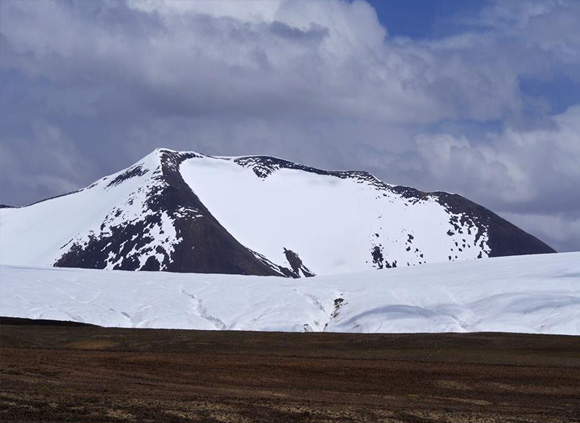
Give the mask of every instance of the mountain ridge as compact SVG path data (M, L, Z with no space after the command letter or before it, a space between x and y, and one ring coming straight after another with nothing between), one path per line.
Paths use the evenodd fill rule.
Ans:
M7 264L39 265L130 270L161 270L179 272L272 275L295 277L450 260L555 252L549 246L483 207L461 196L440 191L431 193L404 186L388 184L365 171L327 171L268 156L215 157L194 152L181 152L160 147L131 166L97 181L85 188L24 207L1 209L0 227L8 240L0 241L0 259ZM39 243L26 258L27 250Z

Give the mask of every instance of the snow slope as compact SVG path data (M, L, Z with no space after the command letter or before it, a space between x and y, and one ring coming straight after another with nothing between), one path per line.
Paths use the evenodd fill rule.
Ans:
M296 279L273 277L110 271L75 269L47 269L0 266L0 315L27 318L71 320L109 326L147 328L181 328L223 330L373 332L448 332L497 331L580 335L580 252L573 253L512 257L434 264L413 267Z
M386 260L399 266L446 261L450 259L472 259L489 256L486 231L479 233L472 221L462 221L461 215L455 216L430 195L420 199L404 197L388 189L387 184L378 184L355 177L343 178L288 168L276 168L264 177L257 176L253 165L241 166L239 161L230 158L196 157L184 161L180 167L180 172L186 182L222 225L237 239L249 248L262 254L274 263L286 263L284 248L296 252L304 264L318 275L366 270L374 266L371 251L377 246ZM455 230L451 217L456 217L460 230Z

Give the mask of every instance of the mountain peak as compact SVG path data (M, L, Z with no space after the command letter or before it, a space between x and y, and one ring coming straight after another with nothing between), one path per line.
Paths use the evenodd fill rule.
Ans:
M488 210L460 196L442 192L424 193L412 188L387 184L367 172L322 170L269 156L214 157L194 152L183 152L159 148L128 168L100 180L83 190L18 209L0 209L0 259L7 264L140 270L292 276L296 277L416 265L432 262L462 260L507 255L553 252L551 248Z

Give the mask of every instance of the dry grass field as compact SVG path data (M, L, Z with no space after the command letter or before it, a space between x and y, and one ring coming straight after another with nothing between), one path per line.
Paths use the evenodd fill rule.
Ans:
M580 422L580 337L550 336L487 333L473 334L425 334L385 335L266 333L115 329L3 318L0 327L0 422L358 422Z

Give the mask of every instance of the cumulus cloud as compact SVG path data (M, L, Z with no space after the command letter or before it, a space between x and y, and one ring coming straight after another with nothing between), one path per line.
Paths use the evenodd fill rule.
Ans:
M567 206L574 206L580 211L580 196L569 196L580 181L580 106L575 106L564 113L553 117L553 125L547 128L539 128L527 131L515 130L509 126L498 133L491 132L473 140L465 136L452 135L448 133L420 134L416 137L416 152L432 183L454 188L462 192L470 192L479 198L485 198L487 202L512 208L517 207L535 212L545 212L554 211ZM538 198L545 200L535 204ZM456 178L459 173L462 177Z
M256 2L248 10L247 3L211 2L76 2L70 3L45 1L33 5L29 2L9 1L3 8L2 29L6 42L5 66L22 68L34 75L47 78L56 83L61 81L91 84L109 84L129 90L135 100L154 111L188 116L207 112L256 114L300 113L306 115L355 117L390 122L431 122L443 119L496 119L509 112L516 113L520 108L517 73L497 66L497 36L471 34L442 41L417 43L407 40L389 40L372 7L363 2Z
M549 83L563 76L580 85L580 38L576 24L580 18L580 5L564 2L492 2L475 16L462 17L464 31L444 38L416 39L390 36L371 5L364 1L224 1L120 0L95 2L46 0L38 1L4 0L0 5L0 81L4 93L0 100L0 134L2 154L0 181L2 202L21 204L87 184L94 179L124 167L158 146L197 150L211 154L272 154L322 167L366 169L391 182L459 192L498 211L524 216L528 213L560 216L563 223L579 205L572 192L580 182L578 171L578 107L553 115L550 100L522 88L522 80ZM563 240L564 249L580 248L578 242Z

